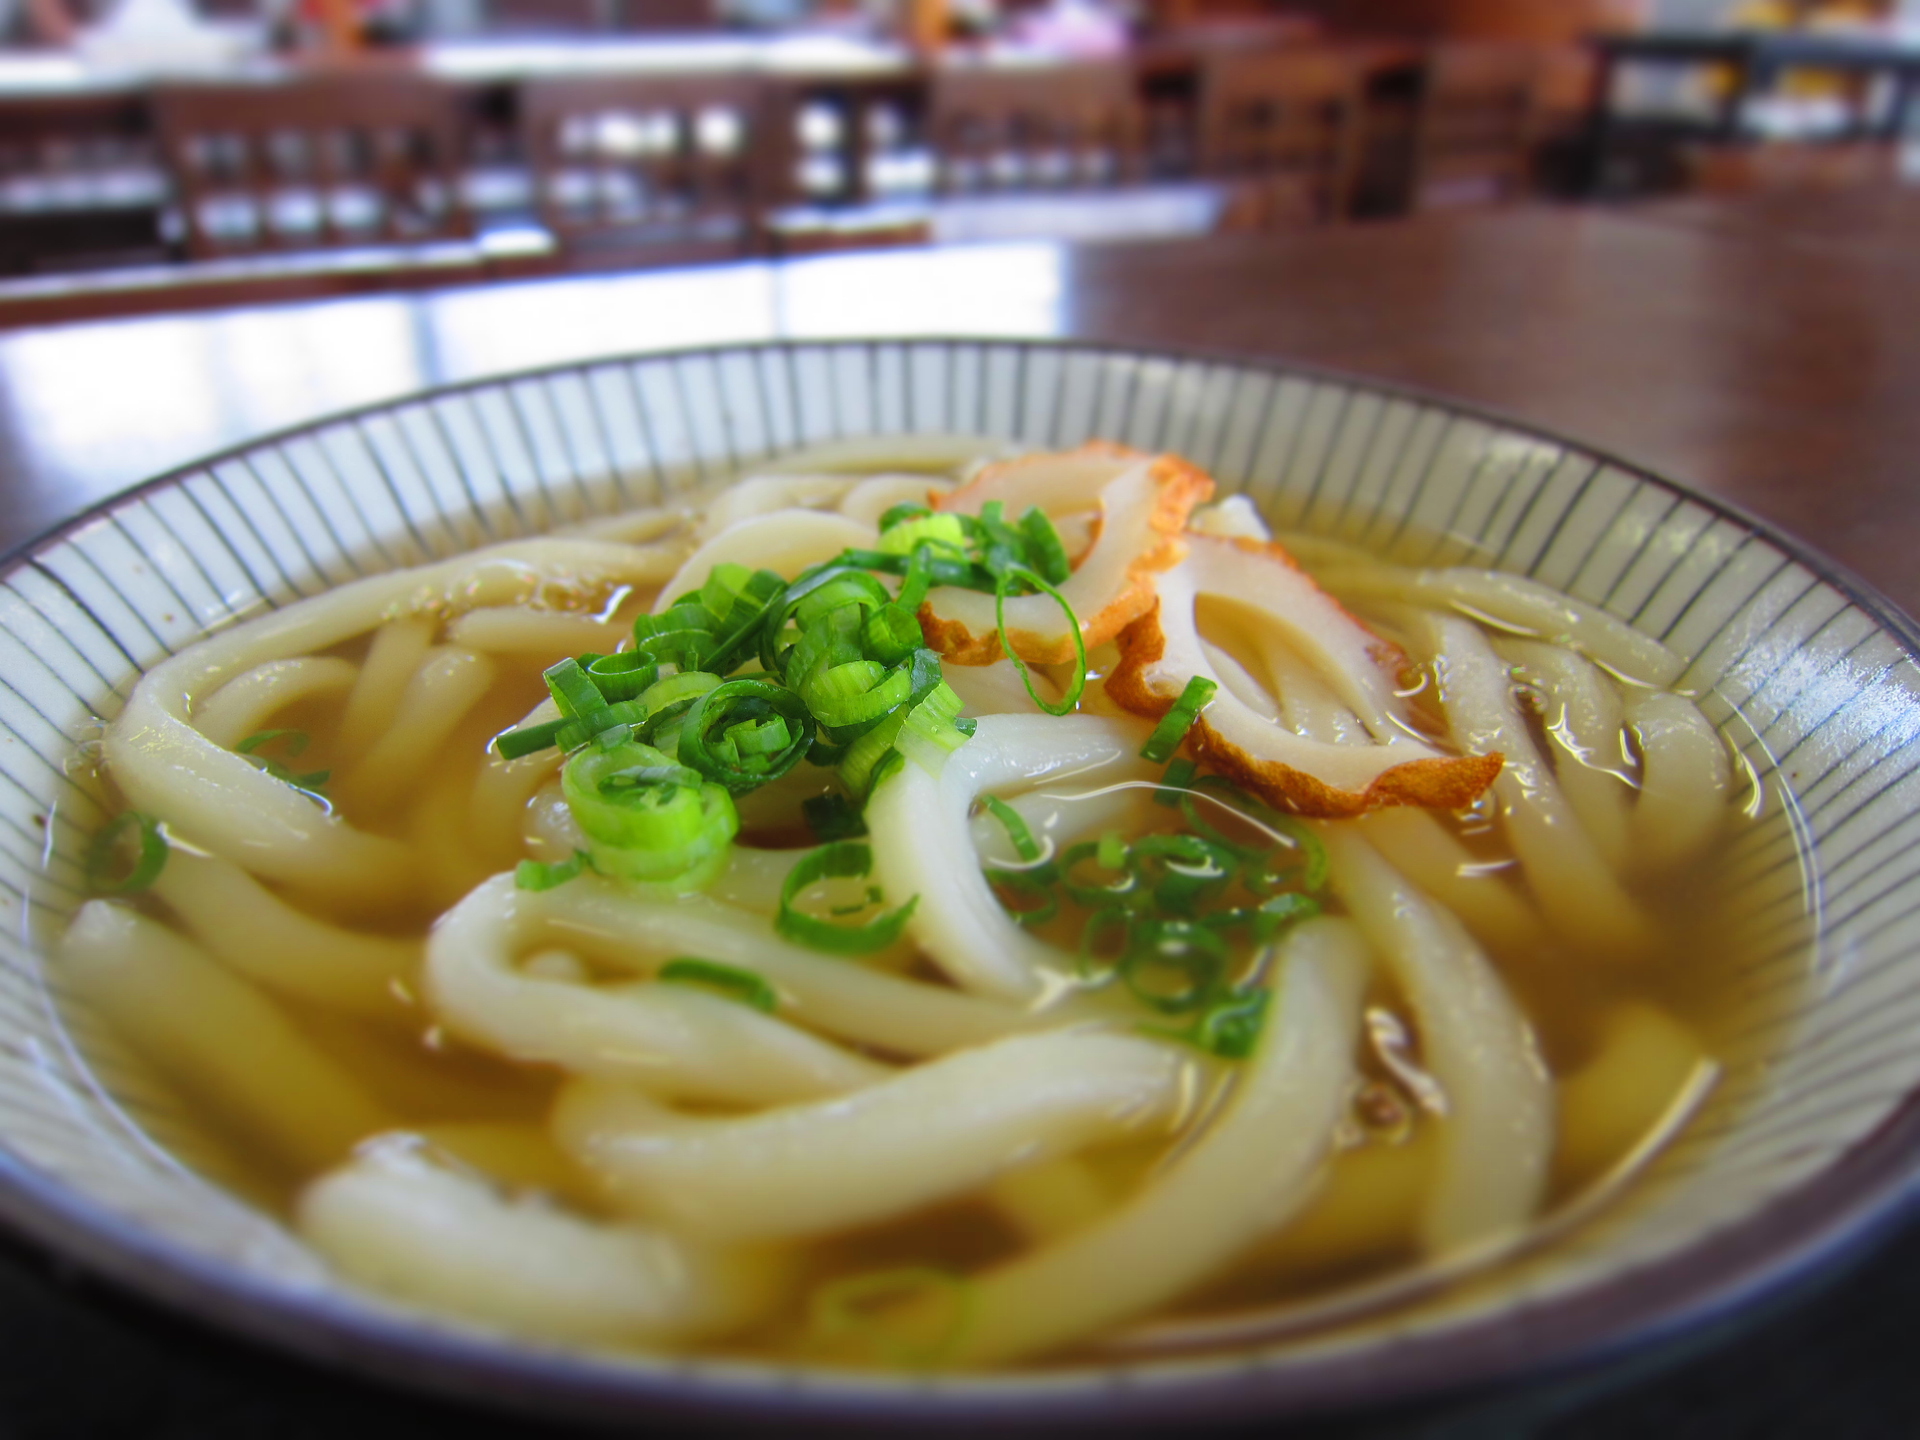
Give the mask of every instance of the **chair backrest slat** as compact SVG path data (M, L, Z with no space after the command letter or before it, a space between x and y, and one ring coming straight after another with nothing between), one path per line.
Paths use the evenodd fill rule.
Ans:
M1450 203L1514 199L1524 193L1530 178L1535 131L1536 97L1541 74L1541 52L1528 45L1491 42L1453 42L1434 45L1427 58L1414 142L1414 201L1419 209Z
M1347 216L1360 151L1364 72L1351 53L1333 45L1219 54L1209 57L1201 81L1201 169L1213 177L1239 177L1288 187L1297 204L1269 209L1267 220L1331 221Z
M425 78L395 74L305 78L271 85L168 86L155 92L154 111L161 149L172 179L190 254L198 258L266 251L432 241L463 236L469 228L458 185L463 146L460 108L454 91Z
M519 92L522 142L542 223L568 247L621 248L635 262L686 255L746 253L755 248L764 189L767 88L751 74L663 75L557 78L531 81Z
M1143 125L1134 72L1126 64L1101 62L1069 65L996 68L949 66L935 70L930 89L928 129L941 190L1068 190L1118 184L1137 178L1141 170Z

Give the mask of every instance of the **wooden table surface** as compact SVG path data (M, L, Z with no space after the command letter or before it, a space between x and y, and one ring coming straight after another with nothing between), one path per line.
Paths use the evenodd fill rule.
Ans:
M1535 209L1300 233L1103 246L1005 245L548 281L0 333L0 545L10 546L120 486L271 428L442 382L600 354L752 337L930 333L1051 335L1216 348L1296 359L1426 388L1583 440L1747 506L1857 569L1908 608L1920 612L1920 569L1909 562L1920 519L1920 248L1920 200L1856 201L1857 227L1837 230L1760 205L1682 201L1630 210Z
M843 257L609 278L575 279L10 332L0 337L0 541L9 546L127 483L272 428L446 381L624 351L750 338L932 333L1070 337L1215 348L1300 360L1414 385L1598 445L1748 507L1852 566L1911 611L1920 605L1920 269L1920 204L1893 195L1827 211L1693 200L1629 210L1524 210L1290 235L1079 247L1033 244ZM1901 1349L1920 1295L1920 1233L1825 1297L1653 1380L1607 1371L1603 1389L1558 1386L1502 1398L1442 1432L1423 1416L1365 1434L1606 1436L1620 1433L1905 1436L1920 1405L1920 1381ZM416 1434L438 1414L232 1352L122 1307L77 1303L20 1259L0 1257L0 1433L190 1435ZM4 1358L56 1350L130 1378L86 1392L103 1420L138 1411L125 1429L15 1429L11 1420L73 1393L60 1374ZM212 1424L209 1405L241 1420Z

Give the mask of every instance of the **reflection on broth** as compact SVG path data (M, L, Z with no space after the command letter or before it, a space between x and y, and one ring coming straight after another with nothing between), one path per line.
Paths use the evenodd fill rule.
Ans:
M1328 540L1282 537L1185 462L1108 447L985 463L963 446L890 455L884 445L769 469L684 512L655 512L356 584L215 635L147 676L106 739L102 775L122 811L90 858L96 888L59 950L65 984L182 1104L207 1144L188 1156L276 1209L349 1280L421 1306L541 1339L887 1366L977 1367L1299 1329L1552 1238L1631 1187L1699 1114L1737 1104L1761 1063L1727 1023L1764 905L1740 867L1786 818L1760 799L1659 643L1536 583L1479 570L1415 570Z

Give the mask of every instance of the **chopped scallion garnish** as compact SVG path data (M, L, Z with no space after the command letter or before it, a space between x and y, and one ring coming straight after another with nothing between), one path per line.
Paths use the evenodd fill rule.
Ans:
M132 894L148 890L163 871L171 850L164 832L156 818L130 809L119 814L95 835L86 852L85 873L91 890L102 894ZM138 839L130 857L126 853L129 839ZM125 864L126 873L116 878L115 871Z
M1205 677L1196 675L1190 678L1178 699L1156 726L1140 753L1145 758L1156 763L1164 763L1172 757L1218 688L1217 683Z
M872 869L871 846L860 842L836 842L820 847L795 866L782 887L774 928L783 936L814 949L840 955L866 955L886 948L901 936L919 901L917 896L861 925L844 925L795 909L795 901L811 886L824 880L866 878Z
M1042 855L1042 849L1024 818L1008 803L996 796L988 795L983 798L983 807L996 818L1006 830L1019 858L1028 862L1038 861Z
M768 1014L774 1013L778 1007L778 993L763 977L750 971L702 958L684 957L672 960L662 967L657 976L659 982L694 985L717 991L728 998Z
M576 850L567 861L549 863L529 859L520 861L515 870L515 888L531 891L542 891L555 888L578 877L591 863L587 852Z

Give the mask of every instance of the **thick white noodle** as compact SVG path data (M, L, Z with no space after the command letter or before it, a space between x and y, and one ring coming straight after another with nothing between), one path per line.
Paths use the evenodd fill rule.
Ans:
M1546 927L1532 901L1509 881L1504 871L1514 868L1510 861L1492 867L1483 862L1431 812L1413 807L1391 807L1378 810L1354 822L1389 862L1428 894L1454 913L1483 945L1509 955L1536 955L1547 942Z
M859 1088L891 1073L884 1067L756 1010L693 986L642 982L599 986L577 977L518 967L528 929L516 897L511 874L490 879L440 918L428 942L424 981L433 1010L452 1031L509 1059L557 1065L573 1073L629 1081L677 1098L754 1106L814 1098Z
M298 700L352 688L359 668L339 658L308 656L266 662L226 683L195 710L194 725L214 744L228 749L265 728L269 717Z
M949 477L968 472L984 460L1019 453L1020 448L1008 441L988 439L975 435L903 434L847 438L820 442L755 465L755 471L762 474L825 473L875 474L907 471L924 472L933 477Z
M385 1295L550 1342L666 1341L711 1336L738 1326L766 1304L773 1287L760 1266L638 1226L598 1222L566 1212L535 1196L509 1196L472 1171L436 1159L420 1138L396 1132L365 1145L350 1163L317 1180L301 1196L295 1222L300 1233L345 1275Z
M813 1029L906 1056L935 1055L985 1042L1013 1032L1065 1023L1072 1018L1070 1006L1039 1014L803 949L771 935L765 916L698 895L663 901L648 899L615 882L588 874L544 893L518 890L509 874L484 883L453 912L469 924L475 939L470 963L502 967L514 952L555 945L640 976L651 976L670 959L699 956L758 974L776 990L780 1014Z
M1502 753L1506 760L1494 786L1505 833L1544 915L1561 937L1585 952L1618 962L1636 960L1650 945L1650 924L1637 903L1629 896L1578 819L1533 740L1515 701L1509 671L1475 623L1436 612L1424 617L1425 639L1439 677L1441 697L1455 742L1468 754Z
M289 998L372 1017L395 1019L408 1013L404 996L416 982L423 942L350 931L308 915L285 902L241 868L219 857L198 855L176 845L154 885L154 891L216 958L245 976Z
M108 1020L122 1037L180 1091L226 1121L275 1162L304 1174L339 1162L360 1138L391 1126L393 1120L347 1071L314 1047L273 1002L191 942L157 922L109 902L91 901L80 909L60 943L59 975L82 1001Z
M628 624L595 615L531 609L523 606L499 606L471 611L450 621L446 634L447 642L470 650L536 659L543 665L557 655L575 655L587 652L612 653L629 634Z
M475 852L488 858L493 869L515 863L523 854L523 833L528 804L537 791L557 775L565 755L557 748L552 748L508 762L490 751L477 768L470 795L467 818ZM519 724L540 724L559 717L557 708L549 698Z
M770 569L790 579L808 566L831 558L848 548L871 548L877 541L877 531L844 516L803 509L783 509L745 518L702 544L658 593L652 609L660 614L677 599L704 584L714 568L723 563L742 564L750 570Z
M1073 779L1077 788L1093 788L1120 780L1149 778L1158 769L1139 759L1133 731L1093 716L991 715L980 718L976 736L950 756L938 779L912 763L901 766L878 786L865 812L872 842L875 877L889 897L921 897L909 925L912 938L955 983L968 990L1015 1002L1044 1001L1064 980L1072 961L1012 920L982 875L970 836L969 817L974 798L985 792L1028 788L1036 781Z
M1499 655L1517 665L1544 690L1549 709L1542 722L1554 746L1554 771L1566 799L1602 858L1618 874L1625 869L1628 847L1628 811L1632 793L1624 735L1624 706L1618 687L1592 663L1567 648L1532 641L1504 639L1494 641Z
M1554 1088L1538 1051L1532 1028L1486 957L1457 920L1400 876L1352 826L1333 824L1318 827L1328 851L1332 886L1408 999L1418 1024L1422 1064L1446 1093L1442 1151L1435 1181L1421 1219L1421 1236L1430 1252L1440 1253L1508 1238L1531 1220L1542 1198L1554 1141Z
M1341 564L1336 561L1315 569L1315 577L1323 587L1344 599L1402 601L1428 607L1448 607L1503 623L1519 632L1575 648L1628 679L1661 688L1673 684L1684 668L1681 659L1658 641L1601 610L1540 583L1501 571L1462 568L1418 570L1378 564Z
M459 723L491 688L498 668L489 657L455 646L433 647L404 689L390 726L340 784L337 791L345 801L363 812L385 812L404 800L415 778L431 768L430 761Z
M878 1222L977 1189L1016 1165L1040 1163L1099 1144L1153 1137L1178 1116L1191 1086L1183 1078L1194 1062L1170 1046L1128 1035L1073 1030L1009 1038L921 1064L846 1096L738 1117L694 1117L675 1113L626 1088L575 1084L562 1095L553 1117L555 1139L574 1160L600 1179L610 1204L693 1235L728 1242L794 1240Z
M367 653L332 741L336 764L342 767L357 760L390 728L404 691L425 658L438 625L433 615L404 615L378 627L369 642Z
M1086 1159L1069 1155L1038 1165L1016 1169L1001 1176L986 1187L986 1198L1002 1216L1032 1244L1048 1244L1088 1225L1115 1202L1114 1188Z
M933 496L950 491L953 484L924 475L906 474L874 475L859 482L844 495L839 504L840 513L858 522L878 528L880 520L888 510L899 504L912 503L927 504Z
M346 903L373 904L408 893L416 873L405 845L395 840L355 829L302 794L198 733L189 718L198 702L234 677L266 661L327 650L396 616L506 603L550 586L581 588L658 582L663 556L648 549L580 541L534 540L486 549L450 562L360 580L226 630L161 663L143 677L103 740L104 757L117 784L132 807L160 817L188 839L254 872Z
M1247 1061L1224 1111L1171 1163L1118 1208L1055 1244L1039 1248L985 1273L970 1285L969 1323L957 1339L956 1363L978 1365L1016 1360L1047 1351L1164 1304L1215 1272L1245 1246L1287 1219L1309 1195L1355 1081L1355 1053L1367 969L1366 948L1349 922L1322 918L1297 927L1282 945L1272 1009L1257 1052Z
M695 530L696 539L703 544L742 521L778 511L799 509L822 510L838 506L845 495L859 482L846 474L813 473L807 474L753 475L737 480L718 492L706 507Z
M984 666L947 665L943 667L944 679L962 701L962 714L975 717L997 714L1041 714L1041 708L1027 692L1011 660L1003 659ZM1030 672L1035 691L1049 703L1058 704L1062 691L1043 673L1034 668Z
M1628 709L1628 721L1639 743L1643 759L1640 797L1630 818L1633 862L1638 873L1654 876L1682 871L1696 861L1727 822L1732 784L1731 765L1725 740L1692 702L1672 693L1656 692L1638 696Z
M638 544L659 540L682 529L691 518L685 509L656 507L625 511L556 528L549 533L557 538L573 538L630 544Z

